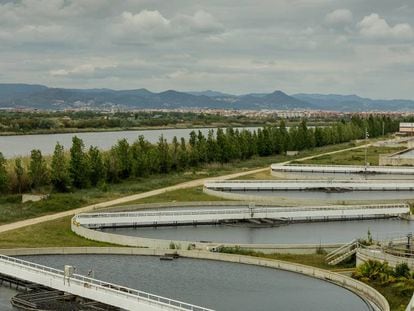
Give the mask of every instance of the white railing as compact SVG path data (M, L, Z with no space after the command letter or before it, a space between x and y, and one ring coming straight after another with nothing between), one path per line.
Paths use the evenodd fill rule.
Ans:
M315 219L373 217L391 217L409 213L410 208L408 204L380 204L376 205L327 206L303 207L275 207L235 208L222 210L218 210L162 211L140 212L89 213L76 215L73 219L74 225L80 225L91 228L129 226L143 226L165 224L163 225L185 224L201 222L207 222L214 223L227 220L260 219L270 218L273 219L289 219L293 220L308 217Z
M374 166L352 165L330 165L308 164L274 164L270 166L272 170L282 171L311 172L330 172L351 173L368 172L370 173L387 174L410 175L414 175L414 168L407 167L401 168L402 167L380 166Z
M0 255L0 263L24 270L42 274L44 277L46 283L50 284L47 279L57 277L62 280L68 280L72 286L77 283L82 287L84 291L92 290L102 290L102 295L105 295L105 292L111 292L115 294L119 297L131 300L131 299L144 302L154 306L158 305L160 306L159 310L177 310L200 311L213 311L213 310L171 299L145 292L91 278L76 274L69 277L65 276L64 272L60 270L12 257ZM11 275L9 270L5 268L5 272L0 270L0 273L16 277L15 275ZM100 302L107 303L104 300ZM29 279L26 281L33 281Z
M213 181L205 182L204 187L208 189L221 190L228 190L243 191L252 190L256 191L265 190L298 190L326 188L336 188L340 189L342 188L354 191L362 191L366 190L375 191L410 191L414 190L414 182L395 182L391 183L382 181L374 181L360 180L356 181L348 180L334 180L330 181L312 180L253 180L255 181L247 180L232 180L230 181Z
M328 261L332 258L340 253L342 253L346 251L356 243L357 243L357 240L355 239L351 241L334 250L328 254L327 253L326 260Z
M253 211L254 213L265 212L284 212L303 211L326 210L335 210L379 209L405 208L409 209L409 205L405 203L399 204L376 204L358 205L324 206L294 207L256 207L252 209L246 208L239 209L235 208L232 209L208 210L173 211L164 211L142 212L125 212L103 213L87 213L79 214L75 217L81 219L85 218L130 217L138 218L136 217L159 216L177 216L200 215L208 215L217 214L221 215L245 213L247 211Z

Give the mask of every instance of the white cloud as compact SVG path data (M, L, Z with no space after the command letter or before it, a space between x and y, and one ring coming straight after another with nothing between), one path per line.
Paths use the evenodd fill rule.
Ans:
M393 39L412 39L414 36L414 32L410 24L404 23L397 24L391 27L386 20L375 13L373 13L364 17L357 25L359 29L361 35L371 38L384 39L390 38Z
M181 15L173 19L173 23L181 27L189 32L213 33L217 33L222 32L223 28L222 24L217 21L211 14L205 11L201 10L196 12L193 16Z
M325 16L325 20L326 24L333 26L343 26L352 23L353 19L353 15L351 11L347 9L338 9L329 13Z
M117 38L128 43L140 43L160 39L169 39L197 34L213 34L222 32L223 27L210 13L203 11L198 11L193 15L185 15L181 14L169 19L165 17L158 11L144 10L136 14L126 11L121 14L120 21L112 26L112 34Z
M115 68L117 64L111 63L103 64L95 64L90 63L86 64L82 64L68 69L57 69L49 71L50 76L61 77L91 77L95 76L97 72L104 69Z

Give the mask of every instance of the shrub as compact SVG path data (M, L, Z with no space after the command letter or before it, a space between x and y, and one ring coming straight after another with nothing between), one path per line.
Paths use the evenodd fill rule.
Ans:
M410 276L410 269L407 263L401 263L397 265L396 265L395 269L395 273L394 273L396 277L400 277L409 278Z

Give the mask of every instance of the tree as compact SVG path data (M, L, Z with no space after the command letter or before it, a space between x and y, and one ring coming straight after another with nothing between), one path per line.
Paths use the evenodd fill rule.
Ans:
M29 174L31 181L31 186L36 189L47 184L49 180L49 174L46 163L44 159L40 150L36 149L31 151L31 154L29 168Z
M105 153L104 162L106 180L109 182L114 183L119 181L119 167L118 158L112 148L109 152Z
M80 189L88 186L89 176L88 163L87 156L84 151L84 144L82 140L75 136L72 139L72 146L70 150L70 154L69 171L73 186Z
M180 147L178 153L178 161L179 165L182 170L186 169L188 165L188 153L186 143L184 138L182 136L180 143Z
M137 177L147 176L150 171L149 163L151 159L149 157L149 149L151 148L151 144L145 140L143 135L140 135L137 142L136 140L131 147L130 153L131 155L131 162L132 160L131 166L133 175Z
M24 189L24 169L23 167L21 158L16 158L15 163L14 171L16 176L16 181L17 185L18 193L22 193L22 192Z
M170 169L171 161L170 155L169 152L169 147L167 142L165 138L164 138L162 134L159 139L158 146L158 153L159 169L160 173L168 173Z
M8 187L8 177L6 167L6 161L2 153L0 151L0 193L5 193Z
M195 131L191 131L190 134L189 142L190 148L189 153L189 158L190 166L194 167L198 165L199 159L199 157L197 145L197 135Z
M217 131L216 137L218 153L218 157L219 162L224 163L228 162L230 159L230 152L226 136L221 128L218 128Z
M51 182L54 188L58 191L62 192L66 192L70 186L70 181L71 183L67 159L64 153L64 147L58 143L57 143L55 147L52 159L50 176Z
M125 179L129 177L130 175L131 170L130 151L130 147L128 142L126 139L122 139L118 141L118 142L113 148L114 151L117 158L117 161L119 166L119 170L120 178Z
M171 160L171 169L176 171L180 169L179 164L179 151L180 145L176 136L174 136L172 141Z
M207 161L210 162L215 162L218 158L218 149L213 130L209 130L206 144L206 151Z
M97 147L95 147L91 146L88 153L89 167L89 179L92 186L95 186L99 184L105 177L105 169L101 153Z
M279 126L281 145L280 152L285 154L289 147L290 135L289 131L287 130L285 121L283 120L282 119Z

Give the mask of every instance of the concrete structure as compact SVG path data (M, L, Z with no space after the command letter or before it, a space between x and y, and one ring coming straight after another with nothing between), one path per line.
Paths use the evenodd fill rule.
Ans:
M177 240L155 239L123 235L99 231L91 228L117 227L163 224L192 223L196 221L207 222L231 219L250 219L254 217L267 219L275 217L283 219L312 219L328 219L333 216L335 219L387 217L395 216L409 212L409 206L405 204L395 204L348 206L331 206L298 208L288 207L280 207L236 208L234 202L230 204L234 208L221 210L214 209L170 211L160 211L81 214L73 217L71 226L73 232L88 239L119 245L137 247L146 247L158 249L168 249L174 244L174 248L185 249L193 249L210 250L222 246L237 247L269 253L296 253L305 254L314 253L317 249L322 248L329 251L337 248L342 244L250 244L190 241Z
M410 135L414 134L414 123L410 122L400 122L399 131L400 133L405 134L410 134Z
M277 260L246 256L198 251L194 251L176 250L177 254L183 257L198 259L206 259L254 265L283 270L303 274L312 277L331 282L348 289L367 300L370 304L374 306L375 310L386 311L390 311L389 305L386 299L377 291L366 284L341 274L317 268L294 263ZM101 248L71 248L21 249L3 250L2 253L7 253L11 255L53 254L60 253L72 253L70 254L81 253L94 254L95 252L108 254L113 253L117 254L122 253L126 253L140 255L163 255L166 251L147 249L119 248L114 247L110 248L104 248L104 251L100 251Z
M71 273L71 269L59 270L4 255L0 255L0 273L6 275L23 280L42 285L61 291L73 294L82 297L127 310L157 311L162 310L180 311L189 310L212 311L212 310L200 307L129 288L113 284Z
M413 311L414 309L414 295L413 295L410 301L405 310L406 311Z
M341 165L319 165L297 164L273 164L271 167L271 172L273 176L281 177L291 179L305 179L307 178L311 179L322 178L330 179L334 178L345 179L394 179L398 180L403 179L414 179L414 168L405 168L381 166L367 166Z
M283 253L306 254L314 254L316 250L322 248L328 251L338 248L341 244L286 244L251 244L206 242L175 240L154 239L116 234L91 229L81 226L75 222L72 222L72 231L81 236L90 240L98 241L117 245L133 247L145 247L167 251L174 245L174 249L186 249L209 250L213 250L223 246L234 247L239 247L243 249L258 251L265 253Z
M403 263L407 263L410 269L414 269L414 258L401 256L397 256L392 254L387 253L384 249L376 247L368 248L360 248L356 251L357 257L356 255L357 261L357 266L369 260L374 260L383 262L387 262L392 268L399 264Z
M286 151L286 155L289 156L295 156L299 154L299 151L294 150L290 151L288 151L290 150Z
M287 180L233 180L229 181L217 181L205 182L203 191L207 194L229 200L233 200L248 201L266 203L276 203L286 206L290 205L297 206L335 204L355 204L378 203L386 201L391 202L403 201L409 199L414 198L414 183L408 180L390 183L390 182L375 180L369 181L363 180ZM401 194L401 200L386 194L388 191L399 192L397 191L406 192ZM353 197L352 193L359 194ZM289 192L294 192L294 194L289 194Z
M99 213L87 213L76 215L72 220L75 224L90 228L127 227L174 225L214 224L228 221L258 219L256 220L269 219L287 221L346 219L379 218L398 216L402 214L409 214L410 208L408 204L355 205L345 206L321 206L299 207L284 207L256 206L252 204L249 206L243 206L237 207L232 205L232 208L224 207L218 208L179 210L153 211L125 212Z
M205 183L204 187L208 189L219 191L270 191L321 190L339 190L343 189L347 191L414 191L414 183L410 182L397 182L391 183L384 181L363 181L335 180L331 181L311 180L232 180L227 181L210 181Z
M45 194L37 194L39 195L31 194L22 194L22 203L30 202L35 202L40 201L49 197L49 195Z

